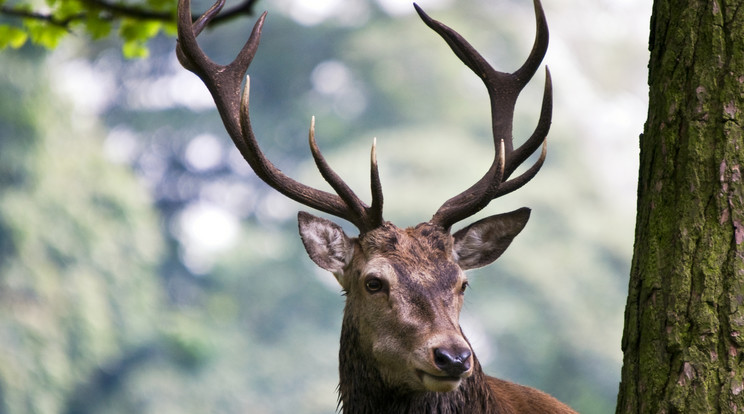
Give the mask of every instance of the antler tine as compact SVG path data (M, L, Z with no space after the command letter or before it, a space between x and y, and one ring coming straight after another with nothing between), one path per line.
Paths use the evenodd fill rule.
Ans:
M199 75L196 71L202 66L206 69L211 69L214 65L197 45L196 37L216 14L221 10L225 3L225 0L219 0L210 7L197 21L192 24L190 0L179 0L177 8L177 23L178 37L176 49L176 54L179 61L184 68Z
M546 19L543 8L539 0L533 0L536 22L536 35L532 50L522 66L512 74L522 81L525 86L535 74L547 51L549 40L549 33Z
M373 200L373 205L379 204L379 213L366 206L327 165L320 171L339 196L304 185L287 176L272 164L261 151L251 127L249 112L249 101L250 81L246 75L241 95L241 86L246 72L254 57L259 44L263 25L267 14L263 13L256 23L248 39L233 62L227 65L219 65L209 59L199 46L196 37L201 31L217 14L224 4L226 0L219 0L202 16L192 24L190 6L190 0L179 0L178 9L178 42L176 50L180 63L201 78L213 97L225 127L233 142L259 178L284 195L296 201L308 206L349 221L364 232L382 224L381 196L378 201ZM373 185L379 187L379 179Z
M535 152L540 145L545 141L551 125L552 119L552 79L548 67L546 67L545 74L546 77L540 114L537 125L531 136L519 147L513 151L510 155L508 164L506 165L505 180L531 155Z
M383 200L383 195L376 154L376 139L374 137L370 155L371 163L370 173L371 181L372 204L369 213L371 222L381 224L384 222L382 214Z
M552 84L547 71L544 97L538 126L530 138L521 146L515 150L512 137L514 110L518 96L537 70L546 52L549 38L547 24L542 7L539 0L534 0L536 20L536 34L532 49L524 64L514 73L497 72L464 38L451 28L429 17L418 5L413 4L424 22L444 39L459 59L483 80L489 94L492 116L492 129L495 148L494 162L484 176L468 189L445 202L432 218L431 222L448 229L455 223L480 211L493 199L522 186L534 176L544 160L544 153L535 165L526 172L512 181L506 181L516 168L528 158L543 142L550 126L552 110ZM501 174L499 168L504 169Z
M533 166L519 176L504 182L500 185L494 188L493 192L490 195L489 201L493 199L504 195L514 191L521 187L531 180L535 176L542 166L546 158L547 150L547 137L542 142L542 148L540 156Z
M315 118L312 116L309 134L309 143L311 151L317 167L323 178L327 181L346 204L356 217L360 217L358 227L362 233L366 232L380 226L383 222L382 215L382 193L377 166L375 146L373 145L371 156L371 167L372 207L367 207L353 191L330 166L322 155L317 145L315 138Z
M361 230L369 227L365 220L358 212L363 211L365 206L354 196L347 199L359 201L361 207L347 205L343 198L337 195L318 190L298 182L287 176L277 168L265 156L259 146L252 131L249 113L249 94L250 80L247 76L243 93L240 114L240 121L244 138L241 143L236 145L246 160L259 178L284 195L300 203L344 219L352 223ZM342 179L334 174L336 182L329 182L335 191L339 186L338 182L344 185ZM321 173L327 181L326 174Z

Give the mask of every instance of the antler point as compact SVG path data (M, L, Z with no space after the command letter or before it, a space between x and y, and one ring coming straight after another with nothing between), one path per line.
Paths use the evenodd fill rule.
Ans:
M377 139L375 136L373 139L373 142L371 150L371 160L372 164L376 166L377 165L376 148L377 143Z
M309 139L312 147L315 143L315 116L311 116L311 120L309 132Z
M499 180L500 182L503 178L504 172L505 171L506 159L506 152L504 139L500 139L499 159L500 171Z

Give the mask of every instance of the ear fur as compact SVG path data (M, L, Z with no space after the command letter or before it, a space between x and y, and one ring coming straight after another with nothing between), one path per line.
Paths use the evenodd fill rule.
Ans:
M520 209L507 213L487 217L472 224L458 231L453 235L455 256L460 266L463 270L481 267L489 264L496 260L506 249L515 237L525 227L530 215L530 208L520 208Z
M315 216L301 211L298 215L299 232L305 248L310 258L320 267L333 273L338 279L344 268L350 262L353 252L353 244L351 239L347 237L340 226L326 219Z

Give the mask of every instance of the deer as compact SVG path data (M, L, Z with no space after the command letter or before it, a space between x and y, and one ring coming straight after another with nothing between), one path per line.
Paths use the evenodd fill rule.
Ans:
M223 66L212 61L199 46L196 38L226 3L218 0L200 18L192 20L190 0L179 0L177 16L178 37L176 51L180 64L198 76L210 91L229 137L257 176L276 191L306 206L352 223L360 232L356 237L348 237L342 227L330 220L302 211L298 213L299 236L312 262L333 274L346 297L340 338L338 408L342 413L576 413L571 408L544 392L486 375L458 321L469 281L464 271L492 264L505 251L530 218L529 208L488 216L452 233L452 227L482 210L493 200L521 188L535 176L545 161L552 114L552 80L547 68L539 119L533 134L515 149L512 136L514 109L518 96L537 71L548 47L548 24L540 0L533 0L537 24L534 45L524 64L512 74L495 70L459 33L430 17L414 2L415 10L427 26L442 37L459 59L482 79L489 93L495 156L487 172L466 190L446 201L428 221L402 229L383 219L383 196L374 141L370 156L371 204L361 200L324 159L315 139L315 121L313 116L308 135L310 150L318 170L336 194L310 187L287 176L263 155L252 128L249 113L250 77L246 74L258 47L267 12L258 18L246 42L233 62ZM514 171L541 148L538 159L521 174L512 178Z

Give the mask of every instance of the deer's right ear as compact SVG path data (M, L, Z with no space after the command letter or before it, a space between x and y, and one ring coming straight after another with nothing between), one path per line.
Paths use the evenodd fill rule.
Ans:
M307 252L312 261L322 268L332 272L338 279L344 268L351 260L353 253L353 242L344 232L341 227L329 220L311 215L311 214L300 211L298 215L299 230L302 241Z

